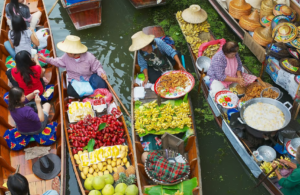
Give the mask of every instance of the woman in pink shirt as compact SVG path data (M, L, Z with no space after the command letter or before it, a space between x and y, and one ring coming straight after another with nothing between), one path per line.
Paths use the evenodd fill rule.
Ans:
M68 95L77 98L81 98L74 89L70 83L72 79L80 81L82 77L85 81L89 81L93 89L102 88L107 88L107 85L105 81L107 78L106 74L101 64L94 55L87 51L87 47L80 42L80 38L72 35L68 35L65 40L57 44L57 48L65 52L66 52L62 57L54 58L56 59L50 58L46 58L39 54L39 57L43 59L48 63L61 68L66 68L68 81L69 82L67 90Z

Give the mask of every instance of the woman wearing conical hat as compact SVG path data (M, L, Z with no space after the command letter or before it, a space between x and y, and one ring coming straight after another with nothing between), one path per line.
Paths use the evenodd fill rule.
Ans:
M145 76L145 80L143 82L143 86L149 82L151 83L155 83L157 79L161 76L163 72L173 70L173 67L176 63L179 64L179 68L182 70L185 70L182 65L179 59L177 52L169 45L159 38L157 38L153 35L148 35L141 31L139 31L131 37L132 41L132 45L129 47L129 51L137 51L138 63L140 67L141 72L143 72Z
M68 95L77 98L81 98L74 89L70 83L72 79L80 81L81 76L85 81L89 81L93 89L102 88L107 88L107 85L105 81L107 78L106 74L101 64L94 55L87 51L87 47L80 42L80 38L72 35L68 35L65 40L57 44L57 48L66 53L62 57L54 58L46 58L39 54L39 58L40 57L48 63L61 68L66 68L68 79L69 84L67 90Z

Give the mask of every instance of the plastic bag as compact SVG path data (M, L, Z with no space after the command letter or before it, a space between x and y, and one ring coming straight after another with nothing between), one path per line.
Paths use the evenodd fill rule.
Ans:
M96 89L93 93L93 94L88 97L90 98L87 98L83 99L83 102L90 101L88 102L94 103L92 102L96 99L99 99L104 98L106 103L109 104L110 104L110 103L112 100L112 95L107 89L103 88L98 88L100 89ZM99 95L103 96L105 97L99 97Z
M206 48L211 45L220 44L220 46L217 52L221 50L223 46L226 42L227 41L223 38L224 39L215 40L208 42L202 44L199 48L198 57L202 56Z
M84 80L82 76L80 77L80 81L78 81L74 79L72 79L71 84L74 89L80 97L92 95L94 91L89 82Z

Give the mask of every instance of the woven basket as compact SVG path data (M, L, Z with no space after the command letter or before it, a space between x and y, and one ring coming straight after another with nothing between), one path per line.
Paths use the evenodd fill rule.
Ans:
M182 182L188 179L190 174L190 169L187 175L181 180L177 182L173 183L169 183L157 180L158 179L153 178L151 173L148 170L148 168L150 164L148 161L148 159L146 159L145 164L145 171L148 177L154 182L159 185L174 185ZM171 150L167 150L167 149L165 150L158 150L159 153L166 158L174 158L182 154L175 152ZM183 160L187 163L188 163L187 159L183 156L182 155Z
M253 12L248 16L243 16L240 18L239 25L246 30L253 32L256 28L261 27L261 25L259 21L260 20L258 11L256 10Z
M246 16L250 14L251 13L251 9L252 9L251 5L245 2L245 0L234 0L230 2L229 7L229 14L233 17L237 19L240 19L241 16L246 15Z
M270 26L268 27L260 27L256 29L255 30L253 35L253 39L259 44L263 46L267 46L268 44L272 43L272 31Z
M273 6L274 8L273 1L271 0L263 0L261 4L260 14L260 18L264 17L265 16L273 15Z

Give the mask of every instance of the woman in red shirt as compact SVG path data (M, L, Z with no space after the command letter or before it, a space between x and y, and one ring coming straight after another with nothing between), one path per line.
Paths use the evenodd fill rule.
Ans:
M14 87L19 87L23 89L25 94L25 96L31 93L36 90L39 90L41 95L43 94L45 86L43 79L45 69L41 68L41 67L38 60L38 55L35 56L34 61L31 58L31 54L24 50L17 53L15 59L16 63L16 67L15 67L11 69L7 70L6 74Z

